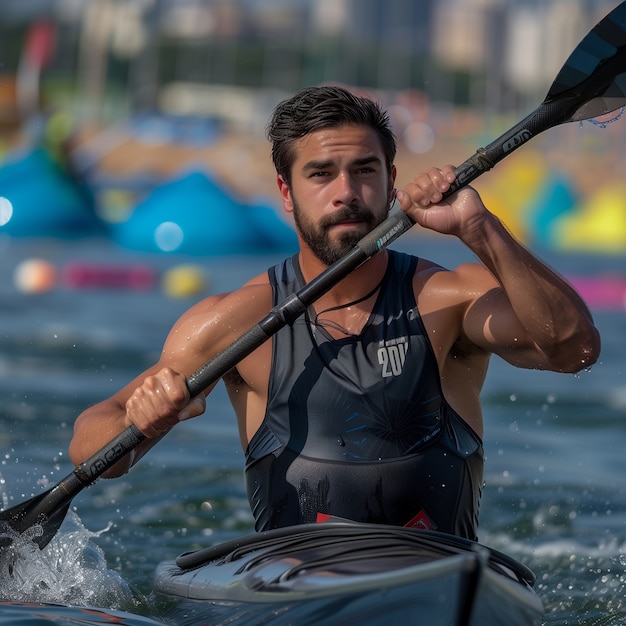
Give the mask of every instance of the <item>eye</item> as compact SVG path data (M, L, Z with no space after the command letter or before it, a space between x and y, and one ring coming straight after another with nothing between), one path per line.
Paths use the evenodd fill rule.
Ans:
M330 172L327 170L314 170L309 174L309 178L311 179L315 179L324 178L330 176Z
M367 166L362 166L358 168L357 168L355 172L355 175L361 177L369 177L377 174L377 170L375 167Z
M359 175L366 175L373 174L377 173L380 169L380 162L376 159L368 159L354 164L354 171Z

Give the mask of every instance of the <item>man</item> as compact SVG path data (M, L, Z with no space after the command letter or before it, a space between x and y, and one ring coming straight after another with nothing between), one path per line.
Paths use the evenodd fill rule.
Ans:
M449 271L425 259L383 250L318 300L301 319L280 331L223 377L238 420L241 442L246 454L246 483L257 530L314 521L322 514L362 521L433 528L475 539L483 474L481 391L491 353L519 367L574 373L595 363L599 353L599 337L586 306L571 287L515 241L471 187L441 200L455 178L452 166L429 169L396 193L395 142L387 116L376 104L337 87L308 88L278 106L267 129L284 210L294 215L300 246L299 253L234 291L206 298L180 317L169 334L158 362L109 399L86 410L77 420L69 455L78 464L134 423L148 438L108 475L121 475L175 424L205 412L205 394L190 400L184 379L266 315L270 308L319 274L386 217L394 198L419 226L457 237L481 260Z

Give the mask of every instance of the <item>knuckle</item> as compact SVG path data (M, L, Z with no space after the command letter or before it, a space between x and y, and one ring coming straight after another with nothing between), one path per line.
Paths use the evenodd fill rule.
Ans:
M170 396L175 402L186 401L189 399L189 394L186 385L182 381L177 381L176 384L172 385L170 389Z

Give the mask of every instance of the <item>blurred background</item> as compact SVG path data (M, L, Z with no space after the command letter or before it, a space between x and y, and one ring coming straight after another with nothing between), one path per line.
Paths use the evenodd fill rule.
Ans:
M540 104L570 53L595 24L620 3L614 0L0 0L0 450L0 497L5 508L71 470L67 452L74 417L152 365L173 322L195 300L210 292L230 291L296 249L295 235L280 206L264 128L274 106L303 86L337 82L379 100L388 109L399 144L397 163L399 186L430 165L458 164L513 126ZM626 516L624 420L626 409L624 342L626 331L626 122L618 111L602 120L565 124L540 134L475 182L487 205L530 248L569 279L589 303L603 338L602 358L591 371L572 376L520 370L494 359L484 391L487 470L480 539L535 567L549 626L620 626L626 623ZM185 422L126 478L103 482L81 495L77 506L88 529L115 525L101 540L110 563L143 589L149 589L157 560L251 529L251 518L241 478L242 454L226 391L218 386L205 419ZM473 258L458 241L413 229L393 245L451 267ZM50 600L77 603L66 592L82 586L46 580ZM88 570L84 590L93 590L96 578ZM66 570L75 579L82 566L74 564ZM0 624L14 625L15 620L0 613ZM22 597L0 588L0 598Z
M0 236L82 236L96 232L129 249L199 255L291 250L295 244L293 232L280 214L264 129L274 104L305 85L338 82L378 99L389 109L400 143L398 162L400 181L408 181L418 168L462 160L512 126L542 101L562 64L588 30L618 3L611 0L211 0L4 0L0 5ZM574 124L552 130L512 156L477 184L489 205L518 237L534 247L621 255L626 249L626 203L622 123Z

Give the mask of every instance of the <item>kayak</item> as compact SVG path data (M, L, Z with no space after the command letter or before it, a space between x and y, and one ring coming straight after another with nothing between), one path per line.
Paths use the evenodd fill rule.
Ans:
M48 603L7 601L3 600L0 603L0 624L15 626L96 626L108 625L123 626L163 626L163 621L155 621L147 617L116 610L65 605Z
M407 624L427 624L431 626L540 626L544 608L533 587L535 580L533 572L511 557L478 543L436 531L374 524L328 521L261 532L181 555L175 560L160 563L155 573L154 592L169 605L164 617L171 616L179 626L203 623L244 625L277 624L340 626L347 624L380 625L402 620Z

